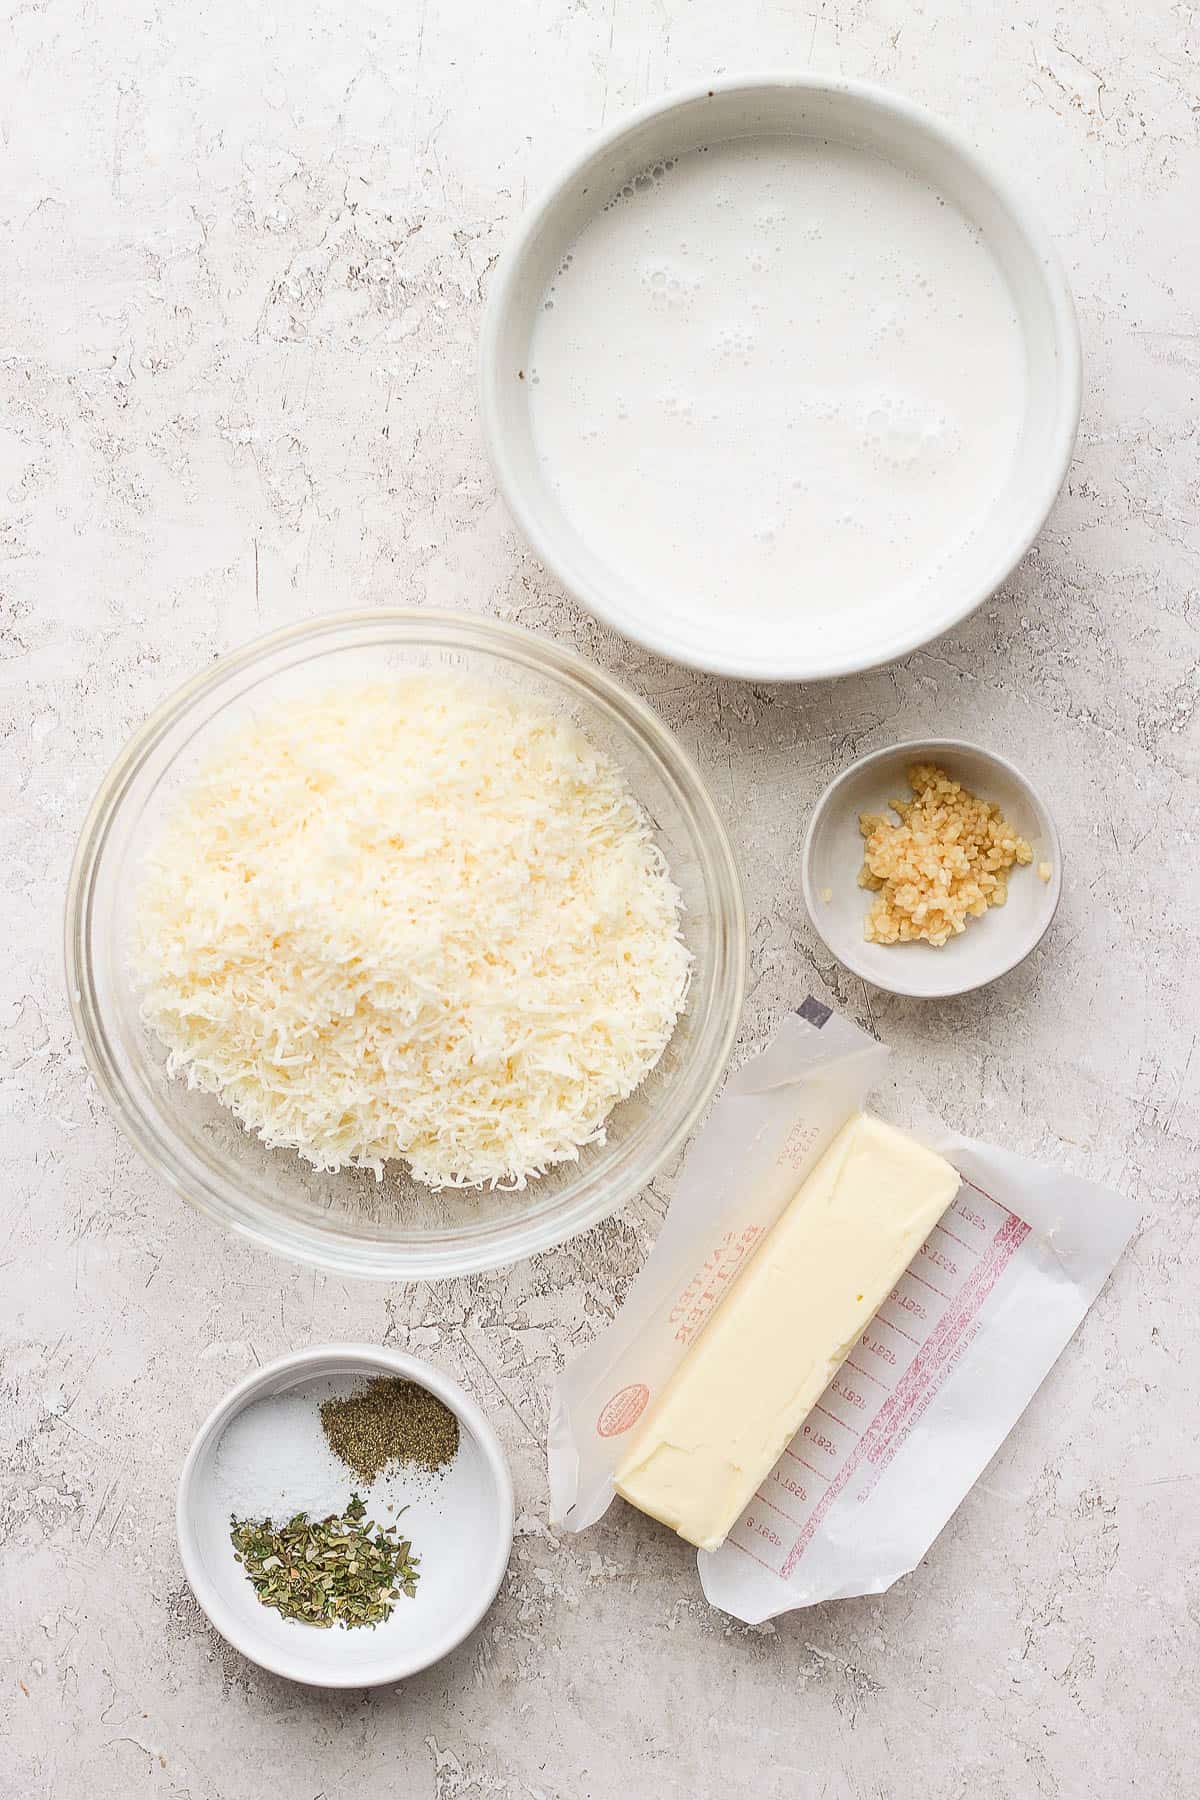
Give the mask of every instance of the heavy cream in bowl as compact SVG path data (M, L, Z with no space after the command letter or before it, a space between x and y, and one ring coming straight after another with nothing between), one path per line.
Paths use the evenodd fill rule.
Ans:
M1069 298L985 175L923 115L870 91L800 82L716 89L643 115L564 180L520 238L491 305L484 347L484 416L498 472L518 518L547 562L592 610L653 647L702 666L764 677L800 678L865 666L930 638L994 589L1029 543L1060 483L1079 411Z
M910 600L952 549L987 517L1012 465L1025 408L1024 349L1012 295L977 226L931 187L873 153L821 141L782 137L728 141L656 164L624 187L579 236L547 289L530 344L530 417L542 469L566 510L627 582L648 589L669 611L720 613L746 627L798 614L814 621Z

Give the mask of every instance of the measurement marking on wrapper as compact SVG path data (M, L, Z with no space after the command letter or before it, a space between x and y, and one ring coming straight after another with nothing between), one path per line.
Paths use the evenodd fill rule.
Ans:
M944 1301L950 1301L952 1297L936 1287L922 1277L916 1274L911 1269L906 1272L906 1278L912 1280L932 1292ZM921 1316L926 1316L923 1312Z
M887 1383L881 1378L864 1369L848 1358L843 1366L850 1369L867 1379L875 1382L886 1389ZM893 1362L896 1360L892 1356L889 1360Z
M734 1538L731 1537L725 1541L772 1574L778 1576L779 1570L776 1566L766 1561L752 1549Z
M803 1430L805 1435L810 1437L811 1441L820 1448L829 1450L830 1454L839 1455L841 1450L816 1428L805 1426ZM826 1418L853 1437L858 1435L854 1428L836 1414L819 1403L813 1407L813 1412L820 1412ZM831 1384L829 1391L834 1391Z
M995 1206L1010 1219L1015 1219L1019 1216L987 1191L983 1189L976 1183L964 1177L963 1184Z
M919 1348L921 1341L886 1317L881 1310L875 1317L874 1323L883 1325Z
M967 1241L951 1231L940 1221L933 1229L941 1232L957 1244L972 1254L977 1254L979 1247L970 1245Z
M784 1454L791 1457L815 1475L824 1480L830 1479L828 1473L820 1470L800 1456L789 1446L785 1448Z
M958 1217L984 1231L988 1229L986 1222L980 1214L965 1206L960 1201L955 1203L951 1209Z
M955 1298L946 1297L948 1306L861 1438L834 1473L776 1574L788 1580L825 1516L864 1461L873 1466L875 1479L889 1461L908 1429L914 1411L924 1409L949 1368L964 1332L974 1321L988 1295L1029 1233L1029 1226L1005 1208L1008 1215Z
M802 1429L802 1436L818 1450L825 1452L835 1459L840 1454L831 1439L806 1424Z
M1020 1247L1030 1235L1031 1227L1006 1208L1006 1223L998 1230L986 1257L981 1260L959 1298L958 1310L947 1313L931 1336L926 1355L915 1358L908 1374L920 1374L919 1366L923 1360L929 1372L923 1386L919 1381L912 1387L897 1410L894 1430L880 1432L878 1440L869 1446L868 1460L874 1470L860 1499L865 1497L939 1391L961 1353L979 1329L978 1317L985 1300ZM898 1393L903 1395L906 1383L898 1385Z
M895 1304L905 1311L921 1319L926 1319L928 1315L923 1305L912 1296L901 1294L897 1287L889 1297L889 1302Z
M745 1525L747 1530L764 1539L780 1549L784 1548L783 1542L776 1530L765 1521L758 1518L748 1510L745 1516Z
M760 1490L756 1491L755 1500L761 1504L776 1512L794 1526L800 1526L803 1522L767 1498Z
M781 1464L777 1464L769 1478L786 1492L796 1497L803 1503L808 1503L810 1497L806 1488L795 1478L785 1472L781 1473Z

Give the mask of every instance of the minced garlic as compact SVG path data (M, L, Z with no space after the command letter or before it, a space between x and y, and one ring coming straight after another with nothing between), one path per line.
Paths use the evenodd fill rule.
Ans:
M968 917L982 917L990 906L1004 905L1007 895L1007 875L1014 865L1030 865L1033 851L1005 819L997 805L978 798L934 764L917 764L909 769L907 778L915 799L889 801L900 823L878 814L861 813L859 823L866 845L859 885L879 894L863 922L866 941L885 944L923 940L938 948L965 929Z

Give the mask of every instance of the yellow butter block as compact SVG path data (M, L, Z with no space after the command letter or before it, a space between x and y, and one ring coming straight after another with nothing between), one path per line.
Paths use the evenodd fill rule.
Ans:
M647 1416L615 1477L616 1492L702 1549L718 1548L958 1190L961 1178L947 1161L892 1126L860 1113L842 1129L704 1327Z

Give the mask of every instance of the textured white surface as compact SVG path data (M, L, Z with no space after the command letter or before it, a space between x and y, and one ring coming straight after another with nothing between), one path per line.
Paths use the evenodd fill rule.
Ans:
M1186 5L970 8L955 1L833 0L807 13L766 0L731 9L712 0L434 0L167 7L29 2L8 9L1 72L0 500L7 949L1 1014L7 1195L0 1244L4 1685L0 1716L0 1792L17 1796L416 1796L418 1800L733 1793L1017 1797L1192 1793L1200 1614L1196 1149L1200 1138L1194 811L1200 738L1197 231L1200 17ZM879 1030L955 1125L1120 1184L1140 1198L1145 1225L1115 1278L1013 1437L917 1573L887 1595L800 1614L752 1633L705 1609L687 1548L623 1507L577 1541L547 1531L542 1443L551 1370L623 1293L667 1203L668 1178L602 1231L504 1276L427 1289L350 1288L254 1255L186 1212L136 1161L97 1102L70 1036L59 976L59 910L72 841L102 768L146 710L215 652L309 611L391 599L489 610L570 640L649 697L698 755L742 853L752 920L753 974L742 1045L755 1045L808 988ZM474 341L483 291L507 224L559 155L624 106L713 69L806 62L894 84L965 126L1040 205L1056 232L1079 302L1088 374L1082 437L1068 492L1008 591L950 637L894 669L800 692L720 684L652 660L576 613L513 538L480 450L474 412ZM374 1339L428 1353L472 1388L507 1436L522 1514L511 1573L494 1614L453 1658L395 1693L313 1696L256 1672L209 1633L180 1578L172 1530L173 1482L195 1425L236 1376L285 1348L332 1338ZM930 1008L868 992L819 949L798 897L796 854L811 799L854 750L924 732L980 738L1013 755L1049 793L1065 837L1065 903L1038 956L989 992Z

